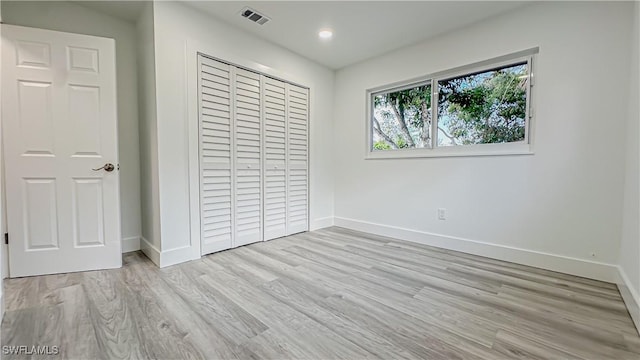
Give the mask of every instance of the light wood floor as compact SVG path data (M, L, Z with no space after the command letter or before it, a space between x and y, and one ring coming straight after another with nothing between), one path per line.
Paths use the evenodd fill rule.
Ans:
M330 228L214 254L199 260L159 270L139 252L126 254L123 269L5 280L6 312L2 328L2 345L60 345L61 355L52 358L155 359L205 358L210 359L403 359L500 359L504 358L585 359L640 359L640 340L615 285L337 228Z

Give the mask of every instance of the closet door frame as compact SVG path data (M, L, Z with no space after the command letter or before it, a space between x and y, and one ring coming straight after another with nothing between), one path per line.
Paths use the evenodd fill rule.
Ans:
M187 103L188 150L189 158L188 164L189 170L190 244L191 249L189 258L183 261L199 258L203 255L201 251L200 190L199 115L199 93L198 88L199 78L198 55L202 56L278 80L308 89L310 94L313 88L311 81L299 78L256 62L248 60L234 53L222 50L196 40L188 40L185 45L185 71L187 75L185 83L187 98L183 100ZM307 217L308 230L311 228L311 204L312 204L310 183L311 175L311 141L310 134L312 117L311 112L311 95L309 94L307 136Z

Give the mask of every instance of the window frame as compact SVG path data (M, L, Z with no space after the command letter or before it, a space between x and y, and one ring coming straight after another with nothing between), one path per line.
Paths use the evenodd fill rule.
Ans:
M526 155L533 154L533 133L534 117L533 104L535 84L534 67L539 48L533 48L518 52L447 70L366 90L366 145L365 159L415 158L426 157L484 156L517 155ZM528 72L528 83L526 93L525 139L517 142L445 146L437 146L439 134L438 127L438 111L439 81L485 72L518 64L519 63L526 63ZM431 145L427 147L421 148L378 150L373 150L373 129L374 96L385 93L403 90L431 83L432 101Z

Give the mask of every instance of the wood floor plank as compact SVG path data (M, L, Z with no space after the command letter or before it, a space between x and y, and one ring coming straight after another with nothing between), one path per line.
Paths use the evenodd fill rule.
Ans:
M194 270L192 265L169 270L164 278L171 289L189 303L195 312L205 319L211 326L215 326L229 341L239 344L266 330L267 326L228 298L214 287L207 286L200 281L199 273Z
M349 341L355 345L367 349L375 349L375 355L384 358L410 358L410 356L402 349L393 345L378 335L347 320L339 313L337 314L315 304L323 300L323 299L313 292L307 292L298 287L296 283L287 279L273 281L262 286L263 289L272 296L295 309Z
M215 358L224 359L239 359L252 358L251 352L247 349L227 340L218 327L205 314L196 312L189 298L184 298L165 283L164 272L146 259L142 264L136 266L135 270L159 300L163 303L165 311L164 319L168 321L174 321L178 330L186 332L185 338L189 339L196 344L202 355L201 359ZM166 338L167 343L173 343L173 338ZM168 359L171 357L163 356L162 358Z
M350 290L345 290L332 299L340 299L342 308L347 302L352 304L366 312L370 316L374 316L380 322L391 324L396 331L421 345L421 350L425 352L419 358L454 359L496 359L501 357L490 349L473 341L467 341L456 334L447 331L433 325L422 321L393 307L388 306L371 297L359 294ZM349 311L356 312L353 306Z
M579 288L569 288L544 281L536 281L529 278L517 277L510 276L499 272L490 271L475 267L454 265L447 269L454 275L463 276L473 275L478 278L495 281L503 285L507 285L524 290L534 291L544 296L556 298L569 302L583 304L588 306L600 308L606 311L615 312L625 315L627 311L619 296L613 296L596 292L589 291Z
M101 357L106 358L148 358L143 345L139 336L137 322L142 319L133 318L130 305L126 302L129 298L125 295L126 290L119 282L113 272L101 271L84 273L85 281L81 282L88 299L87 305L89 309L90 321L95 331Z
M67 286L57 289L58 297L61 301L61 306L63 314L63 319L56 325L60 328L63 338L59 345L62 358L70 359L91 358L99 358L100 352L95 329L92 325L89 308L88 299L84 289L80 284L77 285Z
M511 270L509 271L522 271L529 274L535 274L559 280L567 280L569 284L576 286L579 284L595 287L605 291L608 290L614 293L618 291L615 284L575 276L552 271L504 261L443 249L428 246L411 242L403 242L394 240L385 245L398 247L417 252L425 252L455 262L464 262L478 265L478 267L485 266Z
M474 297L457 297L455 302L446 291L441 294L440 290L431 289L427 291L422 291L415 296L419 299L436 299L440 296L441 302L449 302L459 304L466 304L467 309L478 314L488 321L493 322L501 328L510 330L526 338L545 343L549 347L575 354L579 356L587 348L586 353L591 353L594 357L607 359L612 358L626 358L629 354L623 347L621 343L622 334L611 333L595 328L590 328L564 320L553 314L547 314L511 301L506 301L494 295L478 294ZM559 314L562 309L557 309Z
M120 275L126 289L127 304L130 305L132 317L136 319L138 334L147 356L151 358L167 357L178 358L204 358L204 355L188 336L188 328L175 319L165 317L168 310L162 298L157 297L150 287L144 276L140 276L139 267L130 266L123 269Z
M497 334L492 348L502 354L511 358L522 359L538 359L542 360L547 359L582 359L574 355L549 347L544 344L527 338L523 338L510 332L501 329Z
M4 280L6 309L1 331L3 345L60 346L56 359L404 359L640 359L640 338L615 285L583 278L336 227L332 227L220 252L186 263L159 270L141 252L125 253L121 269ZM8 359L32 358L24 355L10 355Z
M326 358L363 359L376 358L368 352L336 334L307 316L248 283L243 284L231 275L220 271L215 277L207 275L200 277L204 281L215 286L223 287L225 293L237 303L265 323L270 328L286 334L290 342L297 344L302 343L299 347L307 349L318 358Z

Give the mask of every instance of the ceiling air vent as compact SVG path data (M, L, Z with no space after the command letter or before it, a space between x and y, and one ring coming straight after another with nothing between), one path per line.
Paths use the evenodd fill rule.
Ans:
M270 21L270 19L264 15L260 13L255 10L248 7L246 7L240 12L241 16L256 23L260 25L263 25L269 21Z

